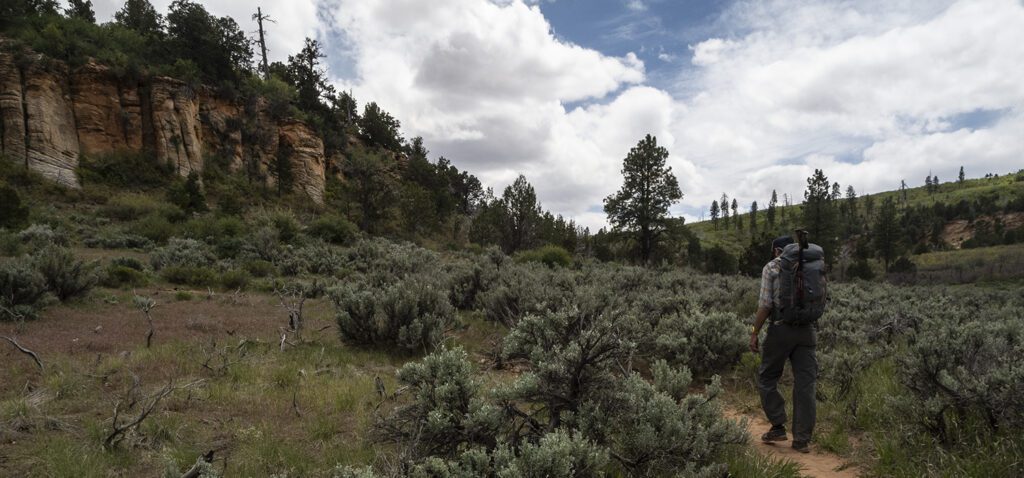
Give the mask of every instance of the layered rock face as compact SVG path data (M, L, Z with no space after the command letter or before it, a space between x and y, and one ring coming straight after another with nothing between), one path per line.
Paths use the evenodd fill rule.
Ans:
M71 100L66 81L67 73L62 64L36 58L25 67L18 67L10 53L3 51L0 55L0 112L3 128L3 153L11 160L18 162L54 181L72 187L78 187L78 182L75 170L78 164L79 146Z
M292 174L295 191L304 193L317 203L322 202L327 168L323 142L309 126L299 121L272 119L261 100L247 109L240 103L219 97L207 87L194 88L173 78L156 77L135 81L120 79L104 66L91 62L70 72L63 64L35 56L26 61L17 61L0 40L0 150L6 158L70 187L78 187L76 171L80 154L98 156L122 151L151 153L154 160L171 165L178 174L185 176L194 171L201 172L207 159L213 155L225 159L231 170L263 180L270 186L276 185L276 161L287 161Z

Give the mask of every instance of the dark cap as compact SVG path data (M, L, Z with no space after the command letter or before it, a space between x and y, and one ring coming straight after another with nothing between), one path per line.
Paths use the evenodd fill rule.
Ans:
M773 250L776 249L782 249L789 245L795 243L791 236L782 236L773 240L772 245Z

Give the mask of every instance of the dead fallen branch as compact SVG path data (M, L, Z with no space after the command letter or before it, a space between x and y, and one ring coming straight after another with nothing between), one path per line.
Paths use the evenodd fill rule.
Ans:
M16 339L6 336L0 336L2 338L18 349L21 353L28 355L33 359L40 370L44 370L44 365L38 355L33 351L24 347L18 343Z
M110 449L117 445L126 433L138 427L157 407L162 400L177 390L190 388L198 384L203 382L203 380L199 380L179 387L174 386L173 381L169 381L168 384L150 396L147 404L143 407L135 418L128 420L124 423L120 423L122 400L120 400L115 404L112 422L111 432L104 441L104 447ZM127 399L130 409L134 404L134 399L131 392L137 388L137 384L133 384L133 387L129 391Z

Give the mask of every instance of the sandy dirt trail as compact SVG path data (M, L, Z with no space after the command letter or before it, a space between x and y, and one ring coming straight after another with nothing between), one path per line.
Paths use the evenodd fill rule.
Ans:
M743 414L733 410L727 410L726 414L729 418L738 419L746 418L748 433L752 446L760 452L777 458L786 459L797 463L802 467L801 472L802 476L817 478L857 478L858 470L854 467L845 467L846 463L840 457L816 448L812 442L810 453L801 453L791 449L791 441L779 442L772 444L762 442L759 437L770 428L770 424L761 416Z

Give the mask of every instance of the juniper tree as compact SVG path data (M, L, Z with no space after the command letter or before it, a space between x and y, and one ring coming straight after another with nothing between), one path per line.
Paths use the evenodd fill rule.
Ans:
M532 246L538 231L542 210L540 205L537 201L536 193L533 187L523 175L519 175L513 183L505 188L500 202L502 213L502 230L504 234L503 247L508 254Z
M648 135L631 149L624 160L622 169L623 185L618 192L604 199L604 209L612 226L617 230L631 232L636 236L640 249L639 254L642 262L647 263L656 243L665 232L668 224L670 206L682 199L683 195L679 188L678 182L670 167L666 165L669 154L667 149L658 145L655 137Z
M965 174L963 166L961 166L959 172L958 179L958 183L962 185L965 181Z

